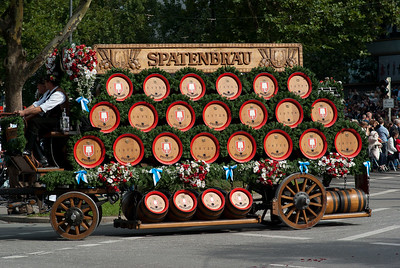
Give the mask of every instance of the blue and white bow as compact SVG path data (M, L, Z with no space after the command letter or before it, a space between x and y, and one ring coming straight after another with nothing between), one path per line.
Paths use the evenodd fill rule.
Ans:
M87 171L83 170L79 170L81 171L77 171L73 173L77 173L76 178L77 183L80 184L81 181L85 183L88 183L87 176L86 177Z
M304 162L298 161L299 165L300 172L303 174L303 173L306 174L308 173L308 168L307 166L311 163L307 162Z
M81 96L82 97L79 97L75 100L82 105L81 106L81 107L83 111L89 112L89 110L87 105L89 102L89 100Z
M367 174L369 178L370 175L370 161L366 161L363 163L367 170Z
M153 168L148 172L153 174L153 178L154 186L156 186L156 185L160 179L161 177L162 169Z
M233 165L235 166L225 166L223 167L226 173L226 180L230 179L228 178L230 177L233 182L233 169L237 168L237 165Z

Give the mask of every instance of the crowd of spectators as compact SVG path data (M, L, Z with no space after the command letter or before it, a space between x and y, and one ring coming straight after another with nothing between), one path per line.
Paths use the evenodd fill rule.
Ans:
M350 90L345 99L345 115L347 119L359 122L360 125L367 136L369 144L368 149L372 165L371 166L373 171L386 171L390 169L396 170L400 169L400 140L399 136L400 130L400 96L399 85L393 85L390 97L394 99L394 107L389 115L389 109L383 107L384 99L389 97L384 87L378 87L374 92L366 93L361 93L356 90Z

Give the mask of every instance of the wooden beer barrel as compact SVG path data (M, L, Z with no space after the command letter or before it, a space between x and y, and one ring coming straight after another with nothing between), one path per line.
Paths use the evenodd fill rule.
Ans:
M160 163L170 165L178 162L181 157L183 152L183 148L182 143L178 137L174 134L169 132L165 132L160 134L154 139L152 147L153 155Z
M211 128L217 131L221 131L228 127L232 119L231 114L231 112L228 106L224 102L218 101L212 101L207 104L203 110L203 120L206 125Z
M152 223L161 222L166 216L168 212L169 204L168 198L160 191L151 191L142 197L141 201L139 203L137 211L137 215L139 219L143 222L148 223Z
M223 212L225 205L225 199L223 194L219 190L215 189L207 189L200 194L198 198L198 204L195 216L199 219L206 220L214 220L219 218Z
M88 168L92 168L97 166L102 163L105 157L105 147L102 141L98 137L92 136L84 136L75 143L74 148L74 157L78 164L84 167Z
M123 213L127 220L135 220L137 219L136 215L137 211L137 207L142 197L141 193L137 191L127 191L123 196L121 202L121 209Z
M229 154L232 159L237 162L242 163L250 161L254 156L256 153L256 144L255 140L251 135L246 132L242 131L238 131L231 135L229 139L228 138L227 149Z
M306 98L311 94L312 90L312 83L310 78L305 74L301 72L295 72L289 76L287 83L288 89L290 91L304 99L305 98Z
M322 124L326 127L330 127L331 126L336 122L338 113L336 107L332 101L328 99L322 98L313 102L311 110L311 118L313 122L318 122Z
M205 95L206 89L205 82L199 75L192 73L186 75L181 79L179 87L182 94L188 96L192 101L196 101L200 99Z
M360 152L362 148L362 142L360 134L355 130L353 129L342 129L336 134L334 142L335 143L335 147L337 151L340 155L344 157L353 158L357 156Z
M239 113L240 120L242 124L247 125L255 129L259 129L266 124L266 123L268 119L268 113L266 108L264 104L261 102L257 100L249 100L245 102L244 102L241 107Z
M161 101L167 97L170 93L170 85L168 81L165 77L160 74L154 74L147 76L143 84L143 87L144 93L155 101Z
M220 151L220 147L219 143L217 139L214 135L211 134L206 132L204 132L197 134L192 140L190 146L190 150L192 157L196 160L202 160L206 162L207 163L213 163L219 156Z
M260 73L254 78L253 83L253 89L256 94L261 97L267 100L271 99L273 97L277 94L278 90L278 83L276 79L272 74L266 73Z
M231 73L226 73L222 74L217 78L216 85L217 92L222 96L230 100L233 100L239 97L242 91L242 85L240 80L235 74Z
M110 76L107 81L106 84L107 93L111 96L115 97L117 101L122 101L126 99L132 95L133 89L133 85L131 80L126 75L119 73Z
M323 156L325 153L327 149L327 143L325 135L320 131L316 129L308 129L302 134L299 140L300 149L304 156L310 159L317 159Z
M266 153L271 159L279 161L287 159L291 154L293 150L293 144L292 140L289 135L285 131L278 129L276 129L271 131L265 136L264 141L264 149Z
M186 131L190 129L194 125L195 121L195 113L193 108L186 102L182 101L178 101L173 103L169 106L167 110L166 115L167 122L171 127L176 128L182 131Z
M92 126L102 129L100 131L104 133L109 133L115 130L118 126L120 122L120 115L118 110L117 107L112 104L108 102L100 102L93 106L91 110L89 115Z
M170 199L170 204L169 211L167 216L170 220L177 221L186 221L191 219L194 215L196 211L197 205L197 197L191 191L187 190L180 190L176 192Z
M226 203L225 208L223 213L225 217L230 218L245 218L246 216L249 212L252 206L253 202L252 196L249 191L243 188L235 188L226 195L225 200L226 198Z
M327 200L327 204L325 212L325 214L330 214L337 213L340 205L340 197L338 191L332 190L333 191L330 190L326 191Z
M113 153L116 160L120 163L124 165L129 164L133 166L139 163L143 159L144 153L144 146L142 140L137 136L133 134L121 134L115 141L113 145Z
M290 98L288 98L281 100L277 105L275 111L275 115L277 119L278 122L290 127L293 128L297 127L302 121L304 116L302 107L300 103L294 99Z
M152 104L145 102L140 102L133 104L129 111L128 116L129 121L131 126L140 130L144 132L148 132L156 127L156 126L158 122L158 114L155 108Z
M352 188L352 189L339 190L338 192L340 199L340 205L338 211L340 213L345 213L360 212L364 210L365 209L367 200L366 195L362 190Z

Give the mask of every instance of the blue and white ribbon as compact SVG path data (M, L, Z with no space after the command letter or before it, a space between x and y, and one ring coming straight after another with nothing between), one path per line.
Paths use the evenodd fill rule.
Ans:
M82 97L77 98L76 101L81 104L81 107L83 111L89 112L88 106L87 105L89 102L89 100L81 96Z
M367 172L368 178L370 175L370 166L371 168L370 164L371 166L370 161L366 161L363 163L367 170Z
M86 177L87 171L83 170L81 170L73 173L77 173L76 178L77 183L80 184L81 181L85 183L88 183L87 176Z
M308 172L308 168L307 166L311 163L307 162L304 162L298 161L299 165L300 172L303 174L307 174Z
M154 186L156 186L156 185L160 179L161 177L162 169L153 168L148 172L153 174L153 178Z
M237 168L237 165L233 165L235 166L225 166L223 167L226 173L226 180L230 179L229 178L230 176L232 182L233 180L233 169Z

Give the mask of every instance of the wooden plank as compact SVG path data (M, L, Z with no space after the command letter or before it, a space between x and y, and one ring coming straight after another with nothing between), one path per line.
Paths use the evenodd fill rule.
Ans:
M328 214L323 216L322 220L342 219L351 218L366 217L370 217L371 215L372 210L370 208L368 211L362 212L350 213L346 213Z

